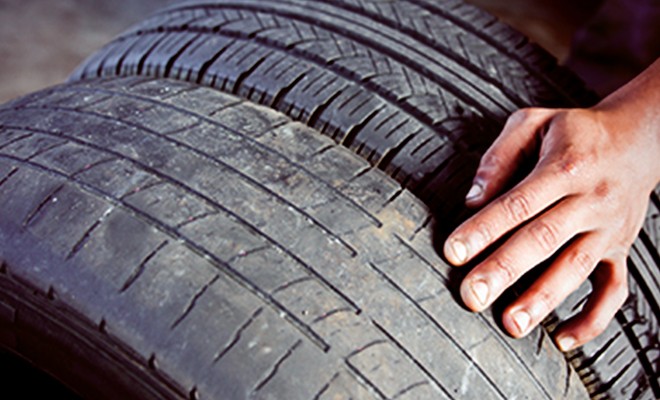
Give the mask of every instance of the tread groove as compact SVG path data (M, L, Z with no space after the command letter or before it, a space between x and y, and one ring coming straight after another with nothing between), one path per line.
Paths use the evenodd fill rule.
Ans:
M29 226L37 216L49 203L53 201L59 192L64 188L64 184L57 187L53 190L38 204L36 208L29 213L28 214L23 223L23 227ZM19 159L13 158L14 160L23 161ZM5 156L0 154L0 158Z
M189 110L178 107L168 104L163 104L163 106L186 115L194 116L203 121L222 128L262 151L273 154L284 160L309 176L322 183L329 190L339 197L350 203L354 208L361 211L365 216L371 220L374 226L379 226L382 222L354 200L348 197L339 190L319 177L299 163L296 162L280 153L269 148L240 132L205 116L193 112ZM128 98L141 100L150 103L156 103L154 100L140 96L104 89L96 89L96 91L107 93L112 96L122 96ZM182 143L167 137L167 135L163 135L138 125L122 121L125 125L138 127L175 144L186 145ZM66 90L85 92L93 91L92 90L81 88L70 88ZM95 114L100 118L109 118L101 114ZM13 110L0 110L0 114L4 112L8 112ZM83 112L73 108L72 112ZM29 130L29 128L19 128L20 129ZM50 133L57 137L57 133ZM48 133L46 132L36 131L39 133ZM80 142L81 144L86 142Z
M392 399L394 400L410 392L418 387L428 385L430 384L426 381L419 381L421 382L414 383L405 388L404 388L397 393L392 396Z
M340 34L364 46L377 50L395 60L401 58L401 54L396 52L385 45L365 36L357 35L353 32L344 28L344 24L348 22L367 30L384 36L384 32L377 31L370 27L357 22L345 19L341 16L332 14L322 9L314 8L314 11L326 15L330 18L335 18L344 20L343 24L338 23L333 23L317 19L313 19L307 16L276 9L280 5L270 6L263 5L265 1L256 6L251 4L223 4L222 9L234 9L247 10L253 12L268 12L276 16L292 18L298 21L317 26ZM431 74L436 82L442 84L444 88L451 91L453 95L470 104L472 100L467 96L461 90L457 90L455 85L451 82L438 74L432 72L425 66L416 61L410 60L406 60L408 66L414 65L418 72L424 71L427 74ZM403 46L408 50L421 56L431 63L438 62L429 58L419 50L411 47L404 43L398 43L398 45ZM500 106L502 106L479 88L474 86L470 82L463 80L466 84L481 95ZM212 4L207 4L204 9L215 9L219 7ZM193 9L197 6L184 6L180 9ZM388 40L397 41L391 37L386 36ZM490 111L484 110L485 115L489 115ZM490 115L491 119L496 116ZM298 28L293 24L294 29Z
M163 74L164 77L169 77L174 64L179 57L199 38L203 35L197 34L181 47L168 61L165 67Z
M329 345L315 332L307 325L296 316L289 311L280 303L270 295L251 282L227 263L210 253L206 250L159 221L124 202L85 183L66 176L60 172L29 161L25 161L8 155L0 154L0 159L4 158L9 160L21 162L26 165L32 168L43 171L57 177L69 178L85 191L98 196L134 215L139 219L145 220L157 227L164 233L176 240L183 241L187 247L202 257L207 258L217 270L222 272L255 295L269 305L285 315L287 320L302 333L308 337L314 344L324 351L329 350ZM294 260L299 261L299 259L293 254ZM334 292L337 288L331 287ZM288 252L285 248L283 251Z
M312 127L317 127L317 123L320 117L330 105L333 102L343 93L344 89L341 89L332 94L326 101L315 108L311 113L308 120L307 119L307 124Z
M358 124L349 129L343 138L338 142L342 145L348 148L351 148L357 136L371 120L379 114L385 106L381 106L373 111L362 121Z
M418 110L413 106L397 98L392 94L382 89L369 81L362 82L343 69L337 67L332 64L317 60L314 56L309 56L300 51L292 51L290 54L299 58L303 58L311 62L324 69L328 69L332 72L351 82L362 86L375 93L387 103L396 108L400 109L413 116L424 126L433 131L438 131L445 136L449 136L450 132L445 130L441 127L435 126L428 116ZM279 50L285 50L272 42L267 42L259 38L253 38L256 42L263 46ZM218 32L217 34L236 39L245 39L239 34L232 35L231 32ZM327 133L326 129L317 127L316 120L309 118L308 125L318 128ZM225 85L217 85L212 82L210 86L219 87L222 91ZM478 109L482 106L476 103L472 104L468 101L467 103ZM287 114L295 118L290 111L286 111ZM160 32L154 30L153 34L159 34ZM197 31L204 31L201 28ZM214 76L214 81L218 76ZM176 30L171 31L176 32Z
M115 161L116 161L116 158L112 157L104 159L88 164L84 166L79 170L72 173L72 177L74 177L82 173L87 172L101 165Z
M0 180L0 187L1 187L19 171L19 168L15 167L12 167L12 170L5 176L1 179Z
M28 139L34 135L32 133L28 133L24 135L23 135L9 141L1 145L0 146L0 150L2 150L22 140L27 139Z
M314 397L313 400L319 400L324 393L329 389L332 384L339 376L339 372L336 372L327 383L324 384Z
M252 391L252 393L257 393L266 385L272 380L277 373L280 367L288 358L292 356L293 352L303 344L302 340L297 340L294 344L275 364L272 369L269 373L262 381L258 383Z
M127 279L120 289L120 293L122 293L129 289L137 280L142 274L146 266L151 259L160 251L170 243L166 240L159 244L152 252L148 254L131 274ZM101 223L98 220L97 223Z
M271 53L268 53L267 55L261 58L249 68L238 76L232 90L232 94L238 94L243 85L243 82L269 57ZM251 96L247 96L248 99Z
M204 294L214 283L218 281L220 275L215 275L212 279L205 284L202 288L200 288L190 301L183 312L171 325L170 329L174 329L191 313L197 302Z
M542 391L547 399L552 399L551 395L543 385L539 381L530 368L523 360L520 355L516 352L510 344L496 333L499 332L498 328L489 321L483 315L479 314L478 317L485 327L495 334L491 335L504 347L508 349L509 352L515 359L520 367L521 366L527 375L535 384L538 389ZM567 363L567 368L571 369L571 366ZM570 378L570 375L567 375L567 382Z
M279 201L294 209L303 215L317 227L326 233L343 246L345 250L353 257L357 256L357 252L353 247L337 234L331 231L318 220L285 198L270 189L253 178L243 173L234 167L215 157L209 155L184 143L171 138L167 136L141 126L137 124L121 121L122 124L143 130L159 138L182 147L204 158L206 158L228 170L242 177L249 182L275 198ZM111 117L102 114L61 107L48 107L48 109L62 111L75 112L80 114L93 116L101 119L112 120ZM376 227L381 223L366 210L361 209L366 215L371 217L372 222ZM344 196L341 197L355 204L354 202ZM176 186L185 187L180 183L175 183ZM29 110L29 107L24 108ZM286 159L283 155L282 158Z
M477 371L501 399L506 399L506 397L497 386L490 376L476 363L472 357L440 323L438 320L431 315L422 307L400 286L395 282L373 263L369 262L368 265L383 279L393 288L399 292L402 296L412 304L412 306L428 319L442 334L445 337L458 349L462 356L469 360L470 364L474 365ZM436 381L435 377L431 375L429 377ZM416 359L413 358L413 362L418 363ZM374 321L373 321L376 326L381 327ZM389 332L385 334L389 336Z
M310 71L309 70L303 73L302 73L295 78L292 82L281 89L277 93L273 98L269 106L276 109L280 108L283 100L287 95Z
M421 254L414 248L403 238L397 234L393 235L401 245L413 254L423 262L430 270L443 284L448 285L449 283L449 277L444 274L439 270L425 257Z
M235 43L230 41L219 50L209 59L202 64L200 68L195 81L197 84L201 84L204 80L206 74L209 68L224 54L226 50Z
M399 342L383 327L376 321L372 320L372 324L384 335L388 338L388 340L396 346L409 360L415 364L434 385L450 399L454 398L448 389L444 387L440 381L418 360Z
M164 39L166 37L161 33L163 32L158 32L158 33L161 37L156 40L155 41L152 45L143 55L140 59L137 65L137 74L140 75L142 74L144 67L144 65L147 59L151 54L160 44Z
M382 400L386 400L387 396L372 382L357 368L349 362L347 358L346 363L348 369L360 383L362 383L371 393L376 395Z
M351 313L358 315L360 314L360 310L356 311L353 309L347 307L343 307L341 308L335 309L328 312L317 317L309 323L312 325L322 321L336 314L344 312Z
M103 219L99 219L92 224L84 233L82 237L77 241L71 250L66 257L67 261L71 259L83 248L90 238L92 233L101 223Z
M216 354L213 359L214 364L220 361L238 342L241 338L242 333L252 324L263 311L263 308L258 308L245 323L244 323L237 329L229 343Z
M547 78L545 74L540 72L534 68L527 67L529 64L515 52L511 52L502 42L495 39L495 35L487 35L484 30L476 29L471 29L471 26L439 7L432 5L425 1L415 0L407 0L427 10L438 14L451 21L458 26L479 36L483 40L500 51L519 61L535 78L541 80L547 84L552 86L556 91L563 94L564 98L563 100L568 101L575 105L579 104L573 100L573 96L569 95L565 90L551 80ZM456 8L469 6L460 3ZM528 45L526 43L521 42L521 45ZM485 30L490 26L484 26ZM592 94L588 97L594 97ZM420 38L419 40L424 40Z

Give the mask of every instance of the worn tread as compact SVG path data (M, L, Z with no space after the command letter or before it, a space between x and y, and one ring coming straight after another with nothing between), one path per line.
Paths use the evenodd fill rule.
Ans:
M159 101L155 85L187 86L171 81L127 78L66 85L0 109L0 132L31 132L30 136L0 149L1 197L4 206L0 212L1 258L9 274L0 274L0 303L23 287L23 302L32 303L29 293L52 299L63 319L73 311L119 349L128 348L143 372L171 389L160 397L269 398L325 398L334 395L359 398L455 398L463 396L557 398L586 397L584 387L546 335L518 341L503 336L490 315L477 316L463 309L451 297L448 265L435 254L425 205L356 155L302 125L283 119L281 114L219 94L228 105L221 118L192 110L189 89ZM151 116L154 110L172 120L184 119L186 127L165 136L137 123L142 112ZM33 157L29 147L39 148L52 138L67 142ZM247 130L242 119L244 110L262 118ZM74 166L67 166L66 155L85 154ZM88 94L91 106L70 95L71 91ZM20 250L36 239L41 243L30 253ZM196 87L200 94L216 95L215 90ZM511 374L528 377L524 382L512 382ZM540 342L544 352L528 354ZM349 253L336 236L355 251ZM370 184L351 186L352 180ZM1 326L12 325L0 316ZM28 226L20 225L30 215ZM447 324L449 314L456 323Z
M334 0L328 1L194 0L169 7L127 31L80 66L71 80L120 75L166 76L210 86L271 107L313 127L362 156L366 161L389 174L427 203L449 227L464 215L461 196L449 196L445 194L466 192L479 156L499 131L505 117L516 108L526 106L586 106L597 100L571 73L558 66L553 58L521 35L480 10L456 0ZM657 322L660 311L660 226L657 222L660 202L657 192L653 195L648 217L630 263L631 302L639 312L632 321L620 311L610 334L600 336L586 348L603 349L615 334L620 346L629 347L616 362L591 363L586 377L603 377L601 384L588 382L594 395L620 397L650 389L655 396L660 397L660 367L653 351L637 351L642 348L658 349ZM560 319L566 318L590 289L585 286L557 312ZM649 321L647 332L630 323L639 320ZM551 317L545 326L552 333L559 320Z

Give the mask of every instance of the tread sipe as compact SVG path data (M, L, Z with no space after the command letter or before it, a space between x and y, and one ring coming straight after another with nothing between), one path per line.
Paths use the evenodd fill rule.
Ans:
M315 0L195 0L172 6L125 32L81 65L71 77L71 81L121 75L165 77L207 85L277 110L320 131L391 176L432 207L440 229L450 228L463 214L462 194L466 192L479 158L498 133L506 117L517 108L528 106L588 106L597 100L572 73L558 66L550 55L490 15L457 0ZM654 194L646 225L632 251L630 262L630 298L606 333L569 356L594 398L660 398L660 348L658 336L660 293L658 195ZM545 324L549 330L580 307L590 288L586 284Z
M260 399L440 399L445 398L532 399L587 398L587 393L577 374L541 328L520 341L504 336L490 313L476 314L464 310L452 296L450 268L434 251L427 207L411 193L364 160L307 127L269 109L211 89L172 80L132 77L63 85L10 103L0 110L0 331L0 343L40 364L89 397ZM60 349L65 356L42 360L36 349Z
M211 86L278 110L321 131L388 173L423 199L432 201L451 215L462 205L436 194L445 190L466 190L469 177L464 171L474 168L481 152L487 147L510 112L525 105L577 105L594 100L573 75L556 66L552 58L491 17L458 1L384 1L229 0L184 2L159 13L120 36L80 66L71 80L118 75L140 75L175 78Z

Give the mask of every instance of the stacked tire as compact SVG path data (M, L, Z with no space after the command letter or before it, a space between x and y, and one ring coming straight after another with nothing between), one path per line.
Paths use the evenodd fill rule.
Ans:
M500 330L496 310L474 315L462 307L455 294L461 275L437 255L443 238L465 214L461 203L478 161L511 111L524 106L587 106L598 100L569 72L557 66L550 56L492 17L458 1L403 0L395 1L216 0L184 2L159 12L111 42L79 67L68 83L7 103L0 111L0 344L58 378L82 396L98 398L334 399L339 398L656 398L660 396L658 330L660 287L657 218L660 202L654 193L647 222L629 258L630 297L606 332L579 350L562 355L549 338L555 326L578 310L590 293L588 282L527 338L513 341Z

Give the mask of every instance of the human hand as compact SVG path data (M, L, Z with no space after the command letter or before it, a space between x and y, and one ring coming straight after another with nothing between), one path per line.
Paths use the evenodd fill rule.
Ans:
M454 265L463 265L506 234L513 232L509 239L470 272L461 284L461 298L471 310L480 311L488 307L507 288L528 271L551 256L556 255L550 266L524 293L505 309L502 319L505 329L514 337L524 336L591 275L594 289L581 312L560 327L555 338L560 349L566 351L585 343L602 332L627 297L627 254L643 223L650 193L658 182L660 169L660 140L657 130L657 108L660 101L659 63L655 62L653 91L627 86L591 109L523 109L511 115L501 134L482 159L466 202L468 206L479 207L491 202L451 234L444 246L445 257ZM498 197L528 156L537 159L534 169L512 189ZM646 99L645 108L640 106L640 90Z

